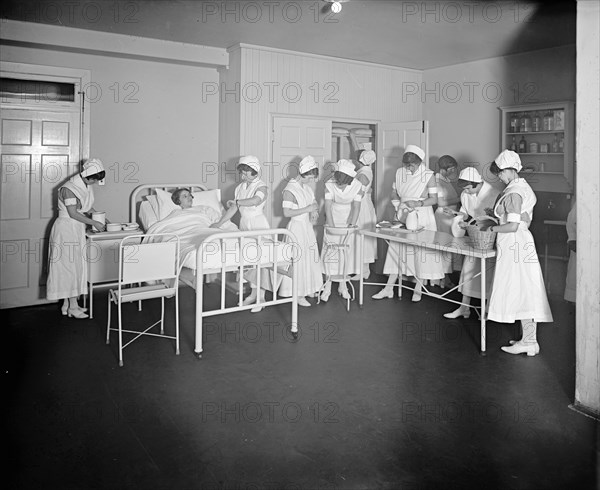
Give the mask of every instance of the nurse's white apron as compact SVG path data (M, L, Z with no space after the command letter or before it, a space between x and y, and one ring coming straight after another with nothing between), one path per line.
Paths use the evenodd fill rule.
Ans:
M485 216L485 208L493 208L499 192L488 183L484 182L478 194L474 195L463 192L461 195L461 212L473 217ZM463 260L460 281L461 284L458 289L462 294L469 297L481 299L481 280L480 276L474 277L481 272L481 262L479 258L465 256ZM488 258L486 261L486 300L490 297L495 270L496 258Z
M368 185L363 187L364 195L361 201L361 205L357 225L358 229L374 229L377 222L376 214L372 198L372 190L373 172L370 166L362 166L357 172L356 180L359 175L364 175L368 180ZM364 245L363 256L364 260L363 269L364 273L368 273L369 269L368 264L372 263L376 260L377 254L377 240L373 237L364 237ZM360 261L360 256L356 258Z
M496 266L492 290L490 297L488 315L489 320L506 323L512 323L517 320L526 319L532 319L536 322L552 322L553 318L547 298L545 286L534 240L529 228L527 221L521 220L515 233L498 233L496 240L497 255ZM494 212L502 225L507 223L507 215L503 202L507 196L514 192L520 194L523 200L521 214L526 213L533 219L533 209L536 202L535 195L525 180L519 178L509 184L504 191L496 204Z
M444 278L443 263L444 257L442 253L427 249L391 242L388 247L383 270L384 274L401 274L409 277L414 276L420 279L436 280ZM399 169L396 174L396 192L401 201L395 218L403 222L407 210L406 201L423 199L427 197L427 184L433 175L432 171L425 169L422 164L414 174L410 174L404 167ZM415 208L418 218L419 227L423 227L427 230L437 231L432 205Z
M297 271L298 296L302 297L314 294L320 290L323 284L319 254L316 237L310 219L309 213L304 213L290 219L287 229L295 235L298 248L299 259L296 263ZM299 209L310 205L315 199L312 188L295 180L291 180L284 190L290 192L295 198L297 203L290 203L290 209ZM292 279L284 275L280 288L281 296L288 297L292 295Z
M58 217L52 227L49 239L49 265L46 289L47 300L55 300L74 297L87 293L87 253L94 253L86 249L85 224L71 218L63 201L59 197L58 202ZM78 210L82 214L92 209L94 201L94 195L92 187L85 184L79 174L73 177L63 186L73 192L77 197L81 206Z
M362 185L356 178L342 190L332 180L326 183L326 197L331 196L331 218L335 227L347 227L348 218L351 212L351 206L355 199L362 189ZM358 237L358 233L352 233L347 242L349 246L345 251L345 260L347 264L347 274L351 275L359 273L362 267L359 254ZM344 263L336 253L332 253L332 249L327 249L324 237L324 242L321 253L322 273L332 275L343 275ZM327 240L332 243L340 243L344 239L344 235L327 235Z

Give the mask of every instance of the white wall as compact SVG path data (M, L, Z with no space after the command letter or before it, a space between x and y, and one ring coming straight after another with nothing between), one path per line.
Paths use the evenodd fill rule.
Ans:
M505 57L500 57L429 70L423 73L423 88L413 96L422 100L424 118L430 121L430 166L436 169L437 158L444 154L450 154L463 164L486 164L492 161L500 151L500 107L554 101L575 100L575 45Z
M57 66L90 70L93 84L101 89L101 95L88 95L94 101L85 105L91 114L90 133L90 155L102 159L107 170L107 185L96 189L96 208L106 211L109 219L115 221L129 221L129 200L132 190L140 183L202 181L212 187L218 182L215 174L203 176L202 162L218 162L218 101L211 99L202 100L201 87L204 82L218 82L218 71L212 68L90 54L2 45L1 61Z

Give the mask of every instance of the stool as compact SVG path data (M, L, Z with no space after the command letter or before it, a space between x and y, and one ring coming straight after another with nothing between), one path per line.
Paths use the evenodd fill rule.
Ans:
M349 293L347 300L347 311L350 311L350 301L354 300L355 296L355 291L354 286L348 275L348 257L351 246L351 240L358 229L355 227L334 227L325 225L323 239L323 263L326 279L319 293L319 300L328 283L334 282L345 283ZM332 273L333 258L338 258L335 269L335 273Z

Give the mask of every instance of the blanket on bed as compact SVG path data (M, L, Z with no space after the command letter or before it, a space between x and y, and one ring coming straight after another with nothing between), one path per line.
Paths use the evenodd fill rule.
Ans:
M180 253L180 264L190 268L195 269L195 252L199 245L209 236L218 233L237 231L238 229L236 225L229 221L222 225L221 228L210 228L211 224L217 222L221 216L215 209L207 206L196 206L186 209L175 210L165 218L153 224L146 232L148 235L166 233L171 233L177 235L180 239L181 250ZM143 243L151 243L162 238L145 237Z

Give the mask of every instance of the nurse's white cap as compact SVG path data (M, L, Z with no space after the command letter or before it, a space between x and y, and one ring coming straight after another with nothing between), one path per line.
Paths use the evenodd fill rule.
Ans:
M260 165L259 161L257 157L252 155L248 155L240 158L238 164L244 164L248 166L257 172L260 172Z
M336 170L345 174L351 177L355 177L356 175L355 167L353 163L349 160L345 159L342 159L338 161L336 166Z
M83 165L83 169L81 173L81 177L86 177L105 171L105 170L101 161L97 158L93 158L86 161Z
M518 172L520 172L522 168L521 161L519 156L516 152L506 149L505 149L496 157L495 162L497 166L501 169L505 169L510 168L514 169Z
M376 160L376 153L372 150L366 150L361 153L361 154L359 158L359 161L365 165L369 166L373 164Z
M476 168L472 167L466 167L460 172L459 176L459 180L462 180L470 182L479 183L483 181L482 177Z
M423 161L425 157L425 152L419 147L415 145L412 145L408 144L405 150L405 153L412 153L416 155Z
M306 156L300 161L299 166L299 170L300 174L303 174L315 168L318 168L318 165L314 158L310 155Z

